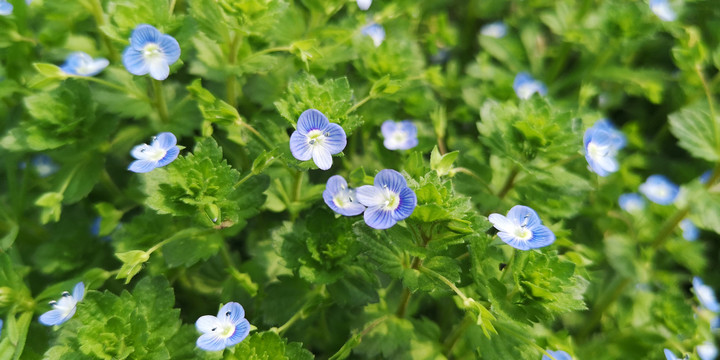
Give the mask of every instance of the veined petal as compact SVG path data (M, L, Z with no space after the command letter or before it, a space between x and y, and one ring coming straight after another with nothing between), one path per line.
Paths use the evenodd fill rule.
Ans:
M109 60L104 58L99 58L96 60L92 60L88 63L84 69L78 69L78 74L85 76L94 76L100 72L109 65Z
M158 44L161 50L165 57L165 59L168 64L172 64L176 62L179 58L181 54L181 50L179 44L176 39L169 35L163 35L159 37Z
M245 339L248 335L250 331L250 325L247 319L242 319L236 326L233 335L226 339L226 347L233 346L239 343Z
M402 120L404 121L400 122L399 127L402 131L404 131L409 135L412 137L416 137L417 135L417 128L413 122L409 120Z
M174 134L168 132L164 132L157 135L152 144L152 146L156 146L165 150L169 149L177 144L177 139Z
M395 121L391 120L385 120L381 126L381 132L384 138L388 138L393 134L396 129L397 125Z
M145 75L150 71L149 66L145 60L143 56L141 51L135 49L131 46L128 46L125 50L122 55L122 60L123 64L128 71L129 72L134 75Z
M391 210L384 210L378 206L373 206L366 209L364 215L364 219L367 225L375 229L383 230L391 227L396 224L396 220L393 219L392 212Z
M516 249L521 250L528 250L531 248L528 241L517 238L516 236L510 233L504 232L498 232L498 237L500 237L502 241Z
M209 333L220 326L221 324L220 320L216 317L211 315L206 315L199 317L195 324L197 330L203 333Z
M493 225L496 229L503 232L512 233L518 225L515 224L506 217L502 215L497 213L493 213L488 216L488 219Z
M146 160L148 157L148 155L152 149L153 148L149 145L145 144L141 144L134 147L131 151L131 156L139 160Z
M322 170L328 170L332 165L332 155L327 149L322 146L316 146L312 148L312 157L315 164Z
M507 218L514 223L518 225L522 225L524 224L526 228L532 228L541 224L539 217L536 212L532 209L526 206L521 205L517 205L512 207L507 215Z
M231 323L235 325L244 319L245 312L243 307L239 303L235 302L229 302L222 307L219 311L217 317L219 319L225 319Z
M146 173L150 171L151 171L157 167L157 162L149 160L137 160L135 161L134 161L129 165L128 170L137 173Z
M399 221L404 219L410 216L413 212L415 208L417 203L417 199L416 195L413 190L406 186L399 194L399 204L393 213L393 220Z
M325 192L327 192L332 195L334 195L341 191L343 191L349 188L346 180L342 176L338 175L334 175L329 178L326 184L326 188Z
M360 203L368 207L375 207L384 205L386 200L384 195L383 190L375 186L365 185L356 189L356 193L357 199Z
M225 345L227 340L218 336L214 333L210 332L202 335L197 339L196 343L197 347L203 350L210 351L217 351L222 350L226 347Z
M133 31L131 35L130 43L133 48L139 51L143 50L143 47L149 43L158 43L159 39L162 35L159 30L152 26L147 24L141 24L136 27Z
M329 121L325 115L321 112L315 109L308 109L302 113L298 119L297 124L297 130L303 135L312 130L321 130L326 128L329 123Z
M297 159L301 161L306 161L312 159L312 149L308 142L307 136L300 133L300 131L296 131L291 134L289 145L292 155Z
M397 194L399 194L403 189L407 187L407 182L403 176L403 175L396 171L391 169L384 169L377 173L374 179L374 185L379 188L387 187L391 191Z
M330 154L335 154L339 153L343 151L347 144L347 140L346 135L343 128L339 125L334 123L329 123L322 131L327 134L324 139L322 145L324 147L328 150Z
M77 302L81 301L84 297L85 291L85 286L83 282L78 282L74 287L73 291L72 296L75 300Z
M157 80L165 80L169 75L169 67L168 63L165 59L161 58L156 58L148 61L149 68L149 72L152 77Z
M539 248L544 247L550 245L554 242L556 238L554 234L548 227L541 225L529 229L532 231L532 239L528 240L530 248Z
M42 314L39 318L39 322L46 326L51 326L58 325L64 322L65 316L64 312L60 310L54 309Z
M171 147L173 148L168 149L164 157L161 159L157 161L156 167L161 167L166 165L172 162L178 157L180 149L176 146Z

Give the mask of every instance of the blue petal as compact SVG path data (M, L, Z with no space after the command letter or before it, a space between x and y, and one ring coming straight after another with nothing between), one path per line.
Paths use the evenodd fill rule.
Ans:
M346 216L354 216L358 215L362 213L366 210L365 206L357 202L350 203L352 204L347 205L343 208L338 208L337 210L333 209L335 211L341 215Z
M529 83L534 81L534 79L529 73L525 72L521 72L516 75L516 76L513 83L513 87L517 93L518 88Z
M392 215L392 211L388 210L384 210L378 206L373 206L366 209L364 215L364 219L367 225L375 229L383 230L391 227L396 224L396 220L394 220Z
M50 326L59 325L63 323L72 316L64 317L62 310L53 309L53 310L48 311L43 314L39 317L39 322L46 326Z
M572 360L571 356L566 352L561 350L556 351L552 351L548 350L547 352L555 358L555 360ZM550 359L547 355L543 355L543 356L542 360L550 360Z
M130 43L133 48L139 51L141 51L146 44L150 43L159 43L159 40L162 35L159 30L154 27L150 25L145 24L141 24L134 29L131 35Z
M391 120L385 120L381 126L381 132L384 138L389 138L393 134L396 129L397 123Z
M645 183L641 184L639 188L640 192L644 194L647 198L656 203L662 205L668 205L673 203L679 191L679 187L661 175L650 175Z
M342 176L338 175L334 175L329 178L326 184L326 189L323 193L327 193L332 196L336 195L336 194L349 188L346 180Z
M157 135L153 141L152 146L157 146L165 150L168 150L173 147L177 144L177 140L175 135L169 132L164 132Z
M395 210L393 214L393 220L399 221L404 219L410 216L413 212L415 208L417 203L417 199L416 195L413 190L407 187L400 191L399 195L400 201L398 206Z
M699 236L699 229L695 225L690 219L684 219L679 225L683 233L683 238L689 241L696 241Z
M80 301L84 298L85 290L85 286L83 282L80 282L75 285L73 290L72 295L75 300L79 302Z
M632 212L639 211L643 210L645 206L645 200L640 194L636 193L628 193L620 195L618 200L620 207L624 210L628 212Z
M331 154L335 154L339 153L343 151L347 144L346 134L341 126L337 124L333 123L329 123L322 131L328 134L323 141L323 145Z
M673 352L668 349L664 349L664 353L666 357L666 360L679 360L675 355Z
M518 225L525 224L526 228L532 229L533 227L541 225L542 223L537 214L534 210L526 206L518 205L512 207L507 215L507 218L514 223Z
M403 189L407 187L407 183L404 177L398 172L394 170L390 169L384 169L377 174L374 179L374 183L375 187L382 188L386 187L391 191L397 194L399 194Z
M532 238L528 241L530 248L539 248L547 246L553 243L556 238L553 232L547 227L542 225L537 226L529 229L533 234Z
M135 49L131 46L128 46L123 53L122 58L123 64L128 71L129 72L134 75L146 75L149 71L149 66L143 57L142 52Z
M157 167L157 162L148 160L137 160L132 162L128 168L128 170L137 173L146 173L150 171L151 171Z
M167 151L164 157L158 161L157 160L156 167L162 167L172 162L178 157L179 153L179 147L175 146L167 150Z
M209 333L222 324L218 318L214 316L210 315L204 315L197 319L195 325L197 330L203 333Z
M234 346L244 340L248 335L250 331L250 325L247 319L242 319L236 326L233 335L226 339L226 347Z
M506 232L500 231L502 232L498 232L498 236L500 237L502 241L516 249L521 250L527 250L531 249L529 242L530 241L522 240L511 234Z
M326 148L322 146L317 146L312 149L312 157L314 162L318 167L319 169L324 170L328 170L332 165L332 156L330 152Z
M362 204L368 207L376 207L383 206L385 202L385 198L383 192L380 187L365 185L356 189L356 193L358 201Z
M301 161L306 161L312 159L312 149L308 143L306 133L302 134L299 130L295 130L291 135L289 144L292 155L297 159Z
M9 3L4 1L0 1L0 15L8 15L12 14L13 10L13 5Z
M401 130L405 132L412 137L416 137L417 135L417 128L413 122L409 120L405 120L401 122L400 122L399 126Z
M312 130L321 130L326 128L329 123L329 121L325 115L319 111L315 109L308 109L302 113L298 119L297 124L297 130L303 135Z
M239 303L235 302L229 302L220 309L218 313L217 318L221 320L226 319L231 323L235 325L241 322L244 318L245 312L243 308Z
M223 350L226 346L225 347L226 340L218 336L214 333L207 333L202 335L197 339L196 343L197 347L203 350L210 351L216 351Z
M169 75L169 66L167 62L164 58L159 58L148 62L149 70L151 77L157 80L165 80Z
M179 44L176 39L169 35L162 35L159 39L158 45L165 56L165 59L168 64L172 64L176 62L179 58L181 54L181 50Z

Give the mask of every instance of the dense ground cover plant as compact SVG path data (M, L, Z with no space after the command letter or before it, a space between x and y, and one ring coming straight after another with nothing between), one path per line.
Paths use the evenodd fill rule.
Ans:
M652 359L715 359L720 305L717 300L720 215L720 118L717 113L720 84L720 9L714 1L538 0L393 0L108 0L46 1L0 0L0 246L0 359Z

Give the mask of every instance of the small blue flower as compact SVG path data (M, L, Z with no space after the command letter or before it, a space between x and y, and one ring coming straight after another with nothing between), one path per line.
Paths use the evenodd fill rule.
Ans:
M364 11L368 10L372 3L372 0L356 0L357 4L357 5L359 8L359 9Z
M57 172L59 168L57 164L47 155L42 154L34 157L31 161L32 166L40 177L43 178L47 177Z
M386 120L381 127L381 131L384 138L384 146L390 150L408 150L418 145L417 132L417 128L411 121L407 120L397 122L390 120Z
M480 31L481 35L482 35L498 39L503 38L507 33L507 26L504 22L500 21L495 21L497 22L490 23L483 26Z
M109 65L109 61L104 58L93 59L91 56L83 52L74 52L67 57L65 63L59 68L68 75L87 76L94 76L100 72Z
M680 358L676 357L674 353L670 350L668 349L664 349L664 353L666 357L666 360L683 360ZM687 359L687 357L684 358Z
M345 179L339 175L334 175L327 180L326 188L323 193L323 198L326 204L335 212L341 215L348 216L353 216L361 214L365 210L365 206L359 203L356 197L356 190L349 188Z
M700 231L690 219L685 219L680 222L679 226L683 233L683 238L689 241L696 241L699 236Z
M179 154L179 147L176 146L177 140L173 134L168 132L163 132L154 137L151 145L143 144L135 146L131 151L131 155L138 160L132 162L128 168L129 171L140 173L146 173L156 168L165 166L175 160Z
M6 1L0 1L0 15L11 15L13 11L13 5Z
M239 343L247 337L250 331L250 325L247 319L244 318L245 314L243 307L239 303L233 302L229 302L220 309L217 316L205 315L200 317L195 323L197 330L203 333L197 340L196 344L200 349L208 351L219 351L235 345Z
M631 213L640 212L645 208L646 204L645 200L640 194L636 193L627 193L620 195L618 200L620 207L624 210Z
M0 336L2 332L3 323L3 320L0 319Z
M151 77L157 80L163 80L167 78L169 74L169 65L173 64L179 59L181 52L178 42L171 36L163 34L154 27L145 23L136 27L131 34L130 44L124 51L122 57L123 64L129 72L135 75L144 75L149 73Z
M718 352L718 348L712 341L707 341L702 344L697 346L696 349L697 353L701 360L713 360L717 358Z
M78 302L79 302L83 299L85 291L85 287L83 282L79 282L74 287L72 295L68 292L64 292L59 300L50 302L54 309L46 312L39 317L39 322L44 325L49 326L59 325L67 321L75 314Z
M514 80L513 84L513 88L520 99L525 100L531 98L534 93L538 93L539 95L544 96L547 94L547 89L544 83L540 81L534 79L528 72L522 72L517 74Z
M679 192L679 187L673 183L664 176L660 175L652 175L647 178L646 182L639 186L639 191L645 195L650 200L661 205L668 205L673 203Z
M373 42L375 47L379 47L383 42L385 38L385 31L383 27L379 24L375 23L371 23L362 28L361 33L370 37Z
M650 0L649 6L652 12L659 17L662 21L674 21L677 17L677 15L671 7L668 0Z
M334 123L330 123L326 116L318 110L310 109L303 112L300 116L297 123L297 129L291 134L289 146L292 154L297 160L306 161L313 159L314 163L322 170L328 170L332 165L332 155L342 152L347 143L346 135L343 129L340 125Z
M410 216L414 210L417 204L417 197L413 190L408 187L405 178L397 171L390 169L383 169L375 177L373 186L368 185L362 186L357 189L357 198L360 203L368 207L365 211L364 215L364 219L367 225L376 229L387 229L393 226L399 221L403 220Z
M701 184L707 184L707 183L711 178L713 170L706 170L700 177L699 180Z
M555 351L547 350L548 353L553 356L555 360L572 360L572 358L567 352L560 350ZM550 360L552 359L548 356L544 354L542 358L542 360Z
M591 170L601 176L606 176L618 170L620 166L615 158L618 151L626 145L626 139L623 133L618 130L606 119L601 119L591 127L587 129L584 135L583 140L585 151L585 156Z
M720 312L720 303L718 303L714 290L709 286L705 285L702 280L698 277L694 277L692 282L695 293L701 305L706 308L713 312Z
M499 230L498 235L504 242L513 247L520 250L526 250L544 247L552 244L555 240L555 235L550 229L543 225L536 212L527 206L517 205L510 209L506 216L495 213L491 214L487 219Z

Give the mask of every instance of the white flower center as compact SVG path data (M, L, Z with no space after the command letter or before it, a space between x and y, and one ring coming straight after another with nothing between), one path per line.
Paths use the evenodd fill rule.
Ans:
M310 131L307 134L307 141L310 146L322 146L326 137L330 137L328 132L323 133L320 129L315 129Z
M517 238L521 240L526 241L531 239L533 235L532 231L526 228L527 225L531 216L527 215L524 218L522 223L517 227L516 228L513 235Z
M63 318L66 318L72 311L76 306L77 302L68 292L64 292L58 302L53 301L51 303L54 309L61 311Z
M399 130L397 130L392 133L390 138L393 143L397 145L405 144L408 140L409 137L407 132Z
M399 194L393 192L387 188L387 185L384 185L385 195L384 193L385 201L383 205L386 210L390 210L393 211L398 208L399 204L400 206L400 201Z
M518 97L522 99L529 99L533 94L536 90L534 83L530 82L527 83L522 85L518 87L517 94L518 92Z
M167 152L167 151L161 148L153 146L148 147L144 148L140 151L143 153L144 157L145 160L156 161L158 161L164 158Z
M590 142L588 145L587 150L590 157L594 159L605 157L608 155L608 150L610 149L606 146L599 146L593 142Z
M162 56L164 54L158 45L158 44L153 43L149 43L143 47L142 53L144 58L148 60L156 59Z
M215 331L218 336L224 338L228 338L232 336L234 334L235 330L235 326L232 324L228 322L223 322L221 326L217 328L216 329Z

